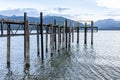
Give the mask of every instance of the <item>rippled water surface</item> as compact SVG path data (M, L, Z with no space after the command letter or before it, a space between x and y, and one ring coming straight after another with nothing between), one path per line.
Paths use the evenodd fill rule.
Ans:
M84 41L83 33L80 33L80 42L78 45L76 42L76 34L75 32L74 43L71 44L71 48L67 50L63 50L63 48L59 53L56 51L54 51L53 57L50 57L50 50L49 52L44 54L45 58L44 61L42 61L40 56L37 56L36 40L36 36L30 36L30 42L31 40L30 47L30 67L28 68L27 69L24 65L24 40L22 36L14 37L11 38L11 64L9 68L7 68L6 59L6 37L0 38L0 80L120 80L120 31L99 31L98 33L94 33L94 44L92 47L90 44L90 33L88 33L88 44L86 45L82 44L84 43L83 39ZM44 38L45 40L45 35Z

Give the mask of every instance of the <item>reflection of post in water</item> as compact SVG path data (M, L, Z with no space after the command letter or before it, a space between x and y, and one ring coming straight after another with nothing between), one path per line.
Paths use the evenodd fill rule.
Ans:
M95 62L96 56L96 49L95 51L94 46L91 45L91 47L88 47L86 43L84 46L84 50L82 51L85 52L81 55L83 55L83 59L85 63L90 63L91 64Z
M34 78L35 79L29 79L32 80L52 80L48 78L51 76L50 75L50 72L49 72L51 68L49 67L49 63L45 63L44 60L40 61L42 60L38 57L37 63L35 67L35 69L36 69L34 74L36 74Z
M76 46L76 50L77 52L75 53L79 53L80 49L80 45L78 43Z
M84 44L84 49L87 49L87 44Z
M23 80L27 80L25 79L29 80L30 79L29 74L29 70L30 66L28 66L24 65L24 73Z
M5 80L15 80L13 78L13 74L11 70L10 65L7 65L8 73L6 75Z

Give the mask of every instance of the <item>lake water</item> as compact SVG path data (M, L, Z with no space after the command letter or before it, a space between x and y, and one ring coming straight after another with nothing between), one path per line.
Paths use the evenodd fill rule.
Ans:
M80 42L78 45L76 42L76 34L75 32L74 43L72 43L70 50L62 50L58 53L57 51L54 51L54 53L53 57L50 57L50 51L44 55L45 57L44 61L41 61L41 57L39 56L38 58L37 54L36 41L36 36L30 36L30 42L31 40L30 47L30 68L25 68L24 63L24 40L22 36L12 37L11 40L11 64L10 68L7 68L6 61L6 39L5 37L1 37L0 40L0 80L120 80L120 31L100 31L96 33L94 33L94 44L92 47L90 44L90 33L88 33L88 44L86 45L82 44L84 43L83 33L80 33Z

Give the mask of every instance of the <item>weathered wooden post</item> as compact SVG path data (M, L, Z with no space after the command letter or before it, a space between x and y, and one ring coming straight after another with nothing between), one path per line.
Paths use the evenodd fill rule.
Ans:
M60 33L61 35L60 30L60 26L58 26L58 53L60 50Z
M77 43L79 43L79 26L80 24L78 22L77 29Z
M60 45L61 43L61 26L60 28Z
M72 28L72 44L74 41L74 20L73 22L72 25L73 23Z
M65 27L66 39L66 50L67 48L67 31L68 33L67 26L67 18L65 21Z
M54 32L55 28L53 24L52 26L52 40L53 49L54 51L55 42L55 38L54 40L55 37L55 33Z
M62 46L64 50L65 42L65 21L64 23L63 30L62 41Z
M29 49L30 46L29 41L29 24L27 20L27 13L24 13L24 54L25 62L26 66L30 66L29 63L29 52L30 54Z
M54 34L55 32L54 36L55 48L56 51L56 44L57 46L56 39L56 19L54 19L54 26L55 24L54 30Z
M94 22L92 20L91 22L91 45L93 45L93 26Z
M3 35L3 20L1 23L1 35Z
M69 27L69 45L68 45L70 49L71 43L71 27Z
M39 37L40 29L40 25L37 25L37 55L41 54L40 53L40 49L39 51L40 48L39 43Z
M69 25L67 28L67 40L68 44L67 44L69 48Z
M46 26L46 52L48 52L48 26Z
M43 61L44 58L44 51L43 38L43 15L41 11L40 16L40 26L41 38L41 55Z
M7 31L7 65L10 65L10 24L8 24Z
M29 25L28 21L25 21L25 39L26 37L25 42L26 45L25 48L26 53L25 51L26 56L25 54L26 57L25 62L26 66L30 66L29 61L30 63L29 59L30 60L29 56L30 58L29 52L30 54L30 46L29 33Z
M98 31L98 27L96 27L97 32L96 30L97 33Z
M87 44L87 23L85 23L84 30L84 44Z
M24 16L24 60L26 57L26 48L25 50L26 46L26 41L25 43L26 39L26 36L25 33L26 35L25 31L26 33L25 28L26 27L25 23L27 20L27 13L25 11Z
M54 39L53 38L54 34L53 36L53 26L54 25L50 24L50 42L51 54L52 57L53 53L53 46L54 48L53 41Z

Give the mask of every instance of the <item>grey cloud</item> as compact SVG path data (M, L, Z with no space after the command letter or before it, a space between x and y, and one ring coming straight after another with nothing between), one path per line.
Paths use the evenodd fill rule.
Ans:
M56 8L52 9L55 10L61 13L61 12L71 9L69 8Z
M17 8L19 9L14 9L4 10L0 11L0 15L12 16L13 15L22 16L24 12L27 12L29 16L39 16L39 14L37 10L32 8L23 8L25 9Z
M120 14L116 14L109 13L104 15L108 16L120 16Z
M109 11L111 12L107 12L107 13L103 15L108 16L115 16L113 17L117 16L120 16L120 13L117 11Z
M96 14L92 14L84 13L84 15L88 16L92 16Z

